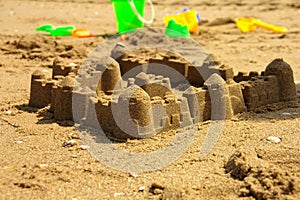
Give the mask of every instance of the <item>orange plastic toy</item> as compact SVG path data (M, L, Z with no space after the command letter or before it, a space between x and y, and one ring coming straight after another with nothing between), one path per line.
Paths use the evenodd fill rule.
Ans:
M78 28L72 31L72 35L73 37L82 38L86 38L95 36L96 35L92 33L85 28Z

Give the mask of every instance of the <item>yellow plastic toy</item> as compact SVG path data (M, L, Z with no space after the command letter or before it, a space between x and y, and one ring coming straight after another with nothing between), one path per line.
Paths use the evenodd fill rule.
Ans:
M239 29L243 32L250 32L256 30L258 27L266 29L274 32L275 33L285 33L289 30L287 28L283 27L277 26L263 22L261 20L254 18L238 18L236 19L235 20L236 24Z
M172 19L175 20L176 23L181 25L184 26L188 26L189 32L192 33L198 33L199 31L198 26L197 11L195 10L190 10L186 11L176 15L172 15L164 17L164 22L166 27L167 27L169 23Z

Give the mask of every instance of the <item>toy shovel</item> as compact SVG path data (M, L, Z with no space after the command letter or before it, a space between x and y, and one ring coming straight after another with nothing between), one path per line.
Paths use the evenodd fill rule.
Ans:
M50 34L50 36L70 36L72 35L72 31L76 28L73 26L65 26L55 27L51 24L45 24L36 28L36 31L40 31L49 32Z
M283 27L277 26L263 22L261 20L254 18L238 18L236 19L235 20L236 24L239 29L243 32L250 32L256 30L258 27L266 29L274 32L275 33L285 33L288 31L287 28Z

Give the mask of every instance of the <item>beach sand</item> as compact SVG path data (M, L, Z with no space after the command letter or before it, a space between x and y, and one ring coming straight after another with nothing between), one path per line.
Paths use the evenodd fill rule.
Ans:
M100 37L81 39L69 37L51 37L46 34L34 32L37 26L48 23L55 25L70 25L86 28L97 34L113 34L117 32L112 4L108 1L84 0L35 0L0 0L0 161L0 199L156 199L300 199L300 102L278 104L253 112L242 113L225 122L223 131L216 145L207 157L199 159L201 145L210 126L210 121L201 124L191 147L175 162L163 169L141 174L126 173L109 168L93 157L88 151L81 148L82 142L71 122L56 123L47 109L37 109L28 107L31 75L37 68L51 74L52 61L57 58L67 64L71 63L81 64L94 48L107 39ZM299 62L300 48L300 3L296 0L281 1L251 0L233 0L227 1L213 0L161 1L153 0L157 18L150 27L163 28L163 17L174 13L188 7L199 11L202 21L198 35L192 35L192 39L198 42L219 63L233 67L235 72L263 71L268 64L276 58L282 58L292 66L299 96L300 92L300 66ZM267 30L259 29L250 33L241 33L231 21L238 17L256 17L266 22L287 27L290 31L285 34L275 34ZM141 140L131 140L118 144L119 147L133 152L146 153L167 145L173 134ZM281 139L280 144L266 140L270 136L275 136ZM71 145L63 145L70 140L76 141ZM146 5L146 13L150 10Z

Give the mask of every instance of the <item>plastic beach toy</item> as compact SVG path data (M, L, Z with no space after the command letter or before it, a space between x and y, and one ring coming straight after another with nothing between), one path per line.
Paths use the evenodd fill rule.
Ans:
M198 23L202 21L201 20L199 13L197 11L196 16ZM190 10L189 8L184 8L182 11L182 12L186 12Z
M72 31L76 28L73 26L66 26L54 27L54 26L50 24L46 24L41 26L40 26L35 29L38 31L42 31L51 33L50 34L50 36L70 36L72 35Z
M168 26L170 20L175 20L175 22L184 26L188 26L189 32L193 33L197 33L199 32L198 25L200 18L200 17L196 10L190 10L184 9L187 10L183 12L175 15L172 15L164 17L164 20L165 26Z
M176 38L183 37L187 38L191 36L190 35L189 30L187 25L184 26L180 24L176 23L177 22L173 19L172 18L169 22L165 32L165 34L169 36L169 37Z
M55 29L53 25L51 24L45 24L36 28L36 31L42 31L49 32L54 29Z
M277 26L263 22L261 20L254 18L238 18L236 19L235 20L236 24L239 29L243 32L250 32L256 30L258 27L266 29L274 32L275 33L285 33L289 30L287 28L283 27Z
M72 31L72 35L73 37L82 38L86 38L95 36L96 35L92 33L85 28L78 28Z
M150 24L153 22L155 15L153 5L151 1L151 0L109 0L111 1L113 5L117 23L118 33L122 34L128 32L133 31L138 28L140 28L144 26L144 24ZM144 17L144 9L145 3L146 1L148 2L151 8L151 19L147 21Z
M72 31L76 29L75 28L74 26L63 26L61 27L57 27L54 29L50 31L50 36L70 36L72 35Z

